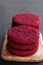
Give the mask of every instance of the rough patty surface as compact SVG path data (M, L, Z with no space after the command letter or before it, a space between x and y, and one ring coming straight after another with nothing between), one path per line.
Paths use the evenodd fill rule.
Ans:
M9 28L7 35L8 33L8 39L9 39L16 43L23 44L30 44L36 42L38 42L39 36L39 31L36 29L32 27L28 26L17 26L19 27L14 27L10 29Z
M12 49L12 48L7 46L7 50L12 54L15 55L24 56L28 56L33 54L37 51L38 47L36 47L30 50L22 51L24 50Z
M29 13L21 13L19 14L18 14L12 17L12 27L20 25L25 25L35 27L35 28L39 29L40 24L40 20L39 16L35 15L37 14Z
M7 44L7 46L13 49L23 50L24 51L32 49L38 46L38 42L36 43L35 41L33 44L23 45L18 44L11 42L13 41L8 41Z

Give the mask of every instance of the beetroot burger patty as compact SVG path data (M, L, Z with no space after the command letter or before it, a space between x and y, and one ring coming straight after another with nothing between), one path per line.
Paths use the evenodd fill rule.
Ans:
M16 26L18 27L14 27L8 30L7 35L8 35L7 39L8 38L7 46L7 50L11 53L15 55L15 54L18 55L23 56L32 54L36 52L38 48L39 38L39 30L36 29L32 27L28 26Z
M8 33L8 39L9 39L16 43L21 44L31 44L35 42L38 42L39 40L38 41L39 37L39 31L36 29L32 27L28 26L17 26L19 27L14 27L10 29L9 28L7 35Z
M38 29L39 29L40 21L39 15L38 17L36 14L30 13L21 13L19 14L18 14L12 17L12 27L20 25L25 25L34 27Z

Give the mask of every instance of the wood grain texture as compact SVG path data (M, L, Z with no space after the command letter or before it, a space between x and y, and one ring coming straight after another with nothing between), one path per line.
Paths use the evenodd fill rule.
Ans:
M25 62L39 62L43 60L43 45L40 43L42 43L41 39L41 35L40 34L39 44L38 51L34 54L30 56L23 57L15 55L10 54L7 50L6 48L7 40L7 33L6 33L3 45L1 56L2 58L3 59L7 61L12 61Z

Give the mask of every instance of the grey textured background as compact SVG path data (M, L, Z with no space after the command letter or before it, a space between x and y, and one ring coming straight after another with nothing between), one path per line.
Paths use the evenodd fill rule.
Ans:
M12 16L18 13L23 12L30 12L35 13L40 16L41 20L40 31L41 29L42 35L43 33L43 0L0 0L0 52L2 47L3 41L3 40L5 33L11 26L12 21L10 20L12 20ZM2 63L5 63L1 60L0 59L1 62L0 63L4 64ZM42 65L42 63L39 64Z

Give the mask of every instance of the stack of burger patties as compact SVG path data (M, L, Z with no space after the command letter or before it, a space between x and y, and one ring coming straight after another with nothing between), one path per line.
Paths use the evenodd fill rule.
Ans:
M40 20L39 16L35 15L37 14L29 13L21 13L19 14L18 14L12 17L12 27L8 30L7 35L7 48L8 52L14 55L21 56L28 56L33 54L37 52L39 44L39 40L40 28Z

